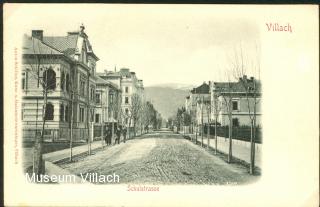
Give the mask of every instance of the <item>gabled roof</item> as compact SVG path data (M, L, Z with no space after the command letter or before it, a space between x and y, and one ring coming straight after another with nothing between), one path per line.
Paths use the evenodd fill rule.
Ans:
M52 47L56 48L60 51L69 56L71 56L75 54L76 52L78 35L70 35L66 36L44 36L43 38L43 42L47 44L52 46Z
M203 84L196 88L193 88L191 91L192 94L209 94L209 86L208 84L204 82Z
M36 38L27 36L28 35L24 35L23 39L23 43L22 54L26 54L51 55L63 55L63 53L57 49L43 42Z
M43 38L43 42L57 49L67 55L71 57L80 52L78 46L80 45L77 45L78 43L79 36L86 37L87 37L88 36L84 33L76 32L68 32L68 36L44 36ZM99 59L94 53L91 45L88 39L86 38L84 40L86 44L86 47L88 55L92 55L96 60L100 60Z
M228 92L237 93L244 93L246 92L246 88L244 87L248 87L252 88L254 87L254 83L253 79L241 79L237 82L214 82L214 89L217 91L228 93ZM261 83L258 81L255 82L256 91L259 92L261 91Z

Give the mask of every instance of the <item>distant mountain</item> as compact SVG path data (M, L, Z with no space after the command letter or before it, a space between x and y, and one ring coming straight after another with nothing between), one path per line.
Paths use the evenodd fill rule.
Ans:
M194 85L188 84L170 83L167 83L163 84L158 84L150 86L151 87L167 88L176 89L186 90L188 91L195 87Z
M185 97L189 94L189 90L193 88L194 87L190 85L180 84L163 84L159 85L145 87L146 100L151 101L158 112L161 113L162 117L166 119L172 116L176 116L175 115L177 111L177 108L181 107L185 105Z

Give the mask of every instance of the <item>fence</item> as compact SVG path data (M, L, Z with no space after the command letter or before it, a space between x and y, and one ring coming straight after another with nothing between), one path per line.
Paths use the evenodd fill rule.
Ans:
M61 128L57 129L45 129L44 132L44 141L54 142L63 141L69 141L70 139L70 129L68 128ZM76 142L86 142L88 137L88 130L84 128L74 128L73 131L73 141ZM41 135L41 131L39 128L38 130L34 129L23 129L22 131L23 141L26 142L30 141L34 141L36 136L36 132L40 137Z
M70 128L56 128L52 129L45 129L44 132L44 141L47 142L53 142L70 141ZM71 139L75 142L87 142L88 137L88 129L84 128L73 128L73 139ZM37 130L33 128L34 129L23 129L22 134L24 143L25 142L31 142L35 141L36 133L40 136L41 136L41 129L37 129ZM93 132L93 140L97 140L101 139L101 134L102 130L101 129L102 125L94 125ZM130 136L130 137L134 137L134 132L133 127L130 127L130 129L127 129L127 137L129 136L128 132L129 130ZM140 135L140 131L138 128L136 131L136 135ZM103 133L104 135L106 134L106 130L105 128ZM114 133L116 133L116 125L114 126L115 128ZM90 136L91 131L91 127L89 133ZM111 123L110 126L111 128Z
M251 127L249 126L241 126L239 127L232 127L232 138L235 139L246 141L250 141L251 137ZM217 129L217 136L224 137L229 137L229 127L227 126L218 126ZM262 135L261 131L262 131L260 127L256 127L255 142L258 143L262 143ZM211 125L210 126L210 135L214 135L215 133L215 127ZM204 133L207 134L207 132L208 128L206 124L204 127Z

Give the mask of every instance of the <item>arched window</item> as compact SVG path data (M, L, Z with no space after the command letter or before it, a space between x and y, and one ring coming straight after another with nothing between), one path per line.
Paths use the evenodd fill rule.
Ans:
M52 68L50 67L49 69L45 70L43 74L43 78L45 85L48 91L49 90L54 90L56 87L56 74Z
M69 92L70 88L70 78L68 73L66 76L66 91Z
M51 103L47 103L45 111L45 120L53 120L54 118L54 107Z
M65 80L65 75L63 71L61 73L61 90L64 90Z

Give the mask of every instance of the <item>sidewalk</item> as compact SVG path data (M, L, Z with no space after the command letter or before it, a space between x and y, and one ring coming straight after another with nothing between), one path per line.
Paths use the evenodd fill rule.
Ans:
M69 148L49 153L43 155L44 160L54 163L58 161L69 157L70 155L70 148ZM75 156L83 153L88 152L88 144L86 144L84 145L78 146L73 148L72 152L73 156ZM99 141L95 141L91 143L91 151L95 149L99 148L102 146L102 142L100 139Z
M250 142L247 142L233 139L232 142L232 153L233 157L237 158L244 161L248 163L250 163ZM221 137L217 137L217 147L218 151L228 154L229 150L229 142L228 138ZM261 168L261 151L262 145L256 143L255 146L255 166ZM215 149L215 139L212 137L210 137L210 142L209 146ZM185 136L188 136L192 138L192 140L195 140L195 134L185 134ZM207 139L208 140L206 136L204 136L203 139L203 143L206 147L207 143ZM198 135L197 140L201 145L201 135Z

